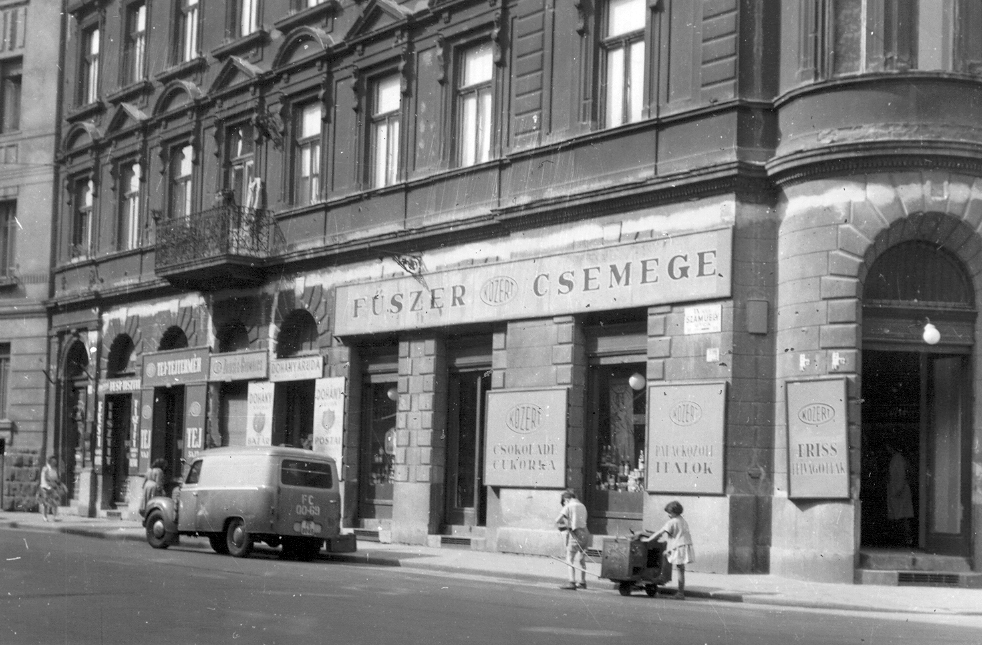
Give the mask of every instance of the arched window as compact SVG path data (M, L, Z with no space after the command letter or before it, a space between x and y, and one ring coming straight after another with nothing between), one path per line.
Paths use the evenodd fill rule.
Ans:
M875 301L900 303L941 304L947 307L963 307L970 308L974 306L974 294L971 283L958 260L947 251L927 242L914 241L900 244L888 250L875 261L866 279L864 298L866 302Z
M316 322L309 312L302 310L297 310L288 315L281 326L278 337L277 356L281 358L299 354L317 351L318 330Z
M166 331L161 339L159 346L159 351L188 348L188 341L185 332L179 327L171 327Z
M121 334L112 343L107 361L107 377L114 378L126 374L131 374L135 372L132 362L134 345L129 335Z

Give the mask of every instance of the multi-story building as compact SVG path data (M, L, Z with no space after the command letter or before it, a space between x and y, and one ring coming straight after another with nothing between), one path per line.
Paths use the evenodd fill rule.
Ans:
M47 352L48 319L45 304L50 289L51 229L54 194L54 153L57 137L59 72L59 48L61 23L59 3L0 0L0 438L10 459L3 484L3 508L19 507L32 498L38 469L36 462L44 443L46 402L50 373ZM13 453L22 454L25 459L12 457Z
M166 458L172 475L209 446L263 443L309 446L340 458L346 525L402 543L462 542L497 551L553 553L561 548L553 524L564 487L581 493L598 537L661 526L665 502L679 498L697 540L698 568L721 572L762 571L827 580L854 580L870 547L890 548L906 526L917 546L969 570L982 556L979 410L976 293L980 285L982 13L970 0L678 0L518 1L71 0L68 15L51 353L59 358L49 446L74 468L73 505L85 513L135 512L133 485L152 459ZM898 520L887 503L888 473L906 475L912 517ZM888 443L907 459L891 468Z

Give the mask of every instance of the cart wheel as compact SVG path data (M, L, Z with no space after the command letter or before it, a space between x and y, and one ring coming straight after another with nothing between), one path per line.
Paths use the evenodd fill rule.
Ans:
M627 596L631 595L632 589L634 584L630 582L623 582L619 584L618 590L621 596Z
M653 585L645 585L645 593L650 597L654 597L657 593L657 586L652 584Z

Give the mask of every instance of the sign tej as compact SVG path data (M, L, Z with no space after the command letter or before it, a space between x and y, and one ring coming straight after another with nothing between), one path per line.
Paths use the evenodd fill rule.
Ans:
M565 486L567 394L565 387L527 390L498 390L487 393L487 435L485 455L485 481L486 485L525 488L561 488Z
M649 387L648 446L646 465L647 471L646 477L647 487L650 492L671 493L720 494L724 493L724 438L726 387L725 381L693 384L653 385Z
M849 498L849 481L846 400L846 382L844 378L790 381L786 386L787 401L789 498Z
M272 421L275 384L270 382L248 382L246 446L270 446L272 442Z

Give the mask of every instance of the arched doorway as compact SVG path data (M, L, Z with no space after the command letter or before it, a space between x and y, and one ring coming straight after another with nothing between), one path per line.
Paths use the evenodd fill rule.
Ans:
M105 481L103 488L105 505L111 509L126 502L126 485L129 472L129 442L132 435L132 423L133 395L131 391L106 394L105 399L104 435L105 457L104 473ZM110 348L106 368L106 379L133 378L135 374L134 355L135 346L131 338L124 333L115 338Z
M298 380L281 380L275 383L272 437L272 445L283 445L295 447L312 448L312 443L315 385L315 380L304 376ZM277 339L277 359L286 359L304 356L316 356L318 352L318 338L319 334L316 321L310 313L305 310L294 310L283 321Z
M78 469L86 465L86 454L89 449L85 431L88 417L88 392L89 378L88 367L89 363L88 352L84 343L76 339L70 346L66 354L64 374L64 407L63 426L60 444L55 447L59 461L59 465L63 466L69 499L75 499Z
M868 271L863 293L861 545L865 548L917 549L936 554L969 556L971 543L970 493L972 372L971 355L974 346L975 300L973 284L959 258L935 244L911 240L893 246L878 257ZM939 338L926 333L928 323L939 331Z
M165 481L169 481L182 475L183 442L185 421L185 401L186 387L183 383L165 387L155 387L154 392L153 431L150 461L162 458L168 463L165 472ZM182 328L174 326L167 329L162 337L158 348L160 352L183 349L189 346L187 336Z

